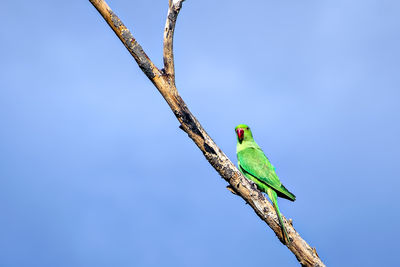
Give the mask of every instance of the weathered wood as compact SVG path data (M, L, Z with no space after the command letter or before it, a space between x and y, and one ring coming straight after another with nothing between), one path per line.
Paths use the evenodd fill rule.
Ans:
M175 85L175 72L174 67L173 44L173 39L176 21L184 0L180 0L176 1L169 0L169 7L167 15L164 33L163 49L163 53L164 69L165 75L167 75L172 84Z
M146 54L130 32L110 8L103 0L89 0L100 13L122 42L134 58L141 69L160 92L181 124L180 128L187 133L202 152L208 161L221 176L224 179L230 184L229 189L242 198L251 206L256 213L275 233L281 242L290 249L302 266L325 266L320 259L315 249L308 245L300 236L289 222L283 217L284 222L291 242L285 245L277 216L271 204L255 185L245 178L236 167L215 143L192 114L181 97L180 97L175 85L175 77L173 51L173 38L176 21L184 0L169 0L169 7L164 34L164 69L160 70L156 67Z

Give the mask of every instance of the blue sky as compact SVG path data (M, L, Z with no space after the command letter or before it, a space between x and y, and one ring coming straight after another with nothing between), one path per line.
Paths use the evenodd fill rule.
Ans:
M2 3L3 22L0 27L0 240L0 266L251 266L255 265L296 266L297 260L275 237L273 233L242 200L225 189L226 184L205 160L201 153L179 128L179 124L160 95L139 69L126 50L88 1L6 1ZM241 122L249 124L257 141L275 166L283 184L298 197L295 203L280 199L280 209L287 218L292 218L296 229L309 244L316 248L323 261L330 266L396 266L397 240L400 236L397 191L399 187L400 115L400 23L399 16L400 2L392 0L316 1L201 1L187 0L178 19L175 38L176 74L178 89L192 111L219 146L232 160L236 162L234 127ZM162 37L168 0L112 1L108 2L159 67L162 62Z

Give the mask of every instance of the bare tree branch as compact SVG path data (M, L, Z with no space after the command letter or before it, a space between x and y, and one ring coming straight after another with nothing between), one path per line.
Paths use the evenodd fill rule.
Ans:
M164 72L160 71L147 56L140 45L136 41L131 33L103 0L89 0L103 17L135 59L139 66L146 75L153 83L162 95L181 124L180 128L186 132L203 153L206 158L214 168L229 184L229 190L241 197L249 204L260 218L267 223L269 227L273 230L281 242L290 249L302 266L325 266L320 259L315 249L310 246L301 238L292 225L291 220L289 222L283 217L284 222L291 242L287 245L284 241L278 219L274 209L270 203L262 193L257 189L256 185L247 180L229 159L220 149L202 127L195 117L191 113L182 99L179 95L174 82L175 74L174 70L173 47L173 36L176 20L184 0L169 0L169 7L164 36Z
M139 43L137 43L135 39L131 33L122 22L118 17L111 9L105 1L99 0L89 0L98 11L113 30L134 58L139 66L146 75L153 83L157 83L157 80L160 78L161 74L160 70L156 67L143 50Z
M166 21L164 33L164 39L163 46L164 44L163 53L164 67L165 73L175 86L175 72L174 67L173 44L173 40L176 21L184 0L169 0L169 7L167 16Z

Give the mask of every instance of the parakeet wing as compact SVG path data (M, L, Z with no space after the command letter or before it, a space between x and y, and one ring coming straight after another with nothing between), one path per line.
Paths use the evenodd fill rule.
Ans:
M274 189L279 195L293 201L295 200L295 196L286 189L281 183L278 177L275 172L274 168L265 155L261 149L253 147L248 147L240 151L237 155L241 168L248 173Z

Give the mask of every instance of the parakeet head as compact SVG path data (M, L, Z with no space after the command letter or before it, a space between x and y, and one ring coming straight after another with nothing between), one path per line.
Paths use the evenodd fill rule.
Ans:
M242 141L252 140L253 138L252 133L249 127L250 126L248 126L244 124L238 124L240 125L236 126L235 130L239 144L240 143L244 142Z

